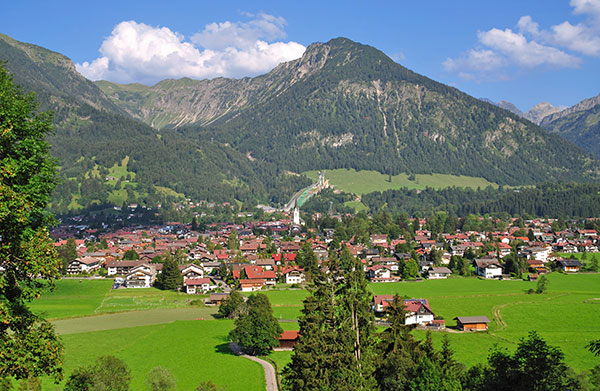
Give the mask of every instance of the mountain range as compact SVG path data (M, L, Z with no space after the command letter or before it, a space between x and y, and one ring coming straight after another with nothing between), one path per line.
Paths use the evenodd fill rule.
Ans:
M477 176L502 185L523 185L555 180L591 181L598 178L599 162L574 145L507 110L474 98L456 89L434 81L397 64L377 49L342 38L310 45L301 58L280 65L267 74L253 78L200 80L165 80L153 86L135 84L121 85L105 81L91 82L79 75L68 58L38 46L22 43L0 34L0 54L17 83L38 94L42 108L54 110L56 134L51 138L54 153L60 160L63 182L56 203L64 211L114 201L117 188L103 177L127 158L127 171L131 178L126 198L147 198L145 202L155 202L173 191L197 199L283 203L287 197L311 181L299 173L309 170L341 168L372 169L386 174L409 173L438 173ZM83 191L83 182L100 192Z
M525 113L521 111L513 104L506 101L494 102L488 99L482 98L483 101L490 103L508 110L539 125L544 128L572 142L581 148L593 154L600 159L600 117L598 113L600 112L600 95L583 100L572 107L564 108L557 107L547 102L541 102Z

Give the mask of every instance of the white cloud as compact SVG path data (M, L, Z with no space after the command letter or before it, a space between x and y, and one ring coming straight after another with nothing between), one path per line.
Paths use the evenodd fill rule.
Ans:
M593 18L600 19L600 0L571 0L570 4L574 9L574 14L583 14L591 16Z
M486 58L477 57L476 53L486 53L486 57L493 58L499 57L500 61L491 62L494 73L502 68L508 70L509 68L530 70L536 68L549 66L554 68L575 67L579 66L584 60L577 55L590 56L600 56L600 0L571 0L570 4L573 8L573 13L582 16L585 20L577 24L566 21L542 30L539 24L530 16L522 16L517 23L517 30L493 28L487 31L478 31L478 46L455 59L449 58L442 63L446 71L456 73L461 77L473 75L473 69L484 69L476 73L485 74L486 68L479 68Z
M206 26L203 31L193 36L191 40L186 40L184 36L165 27L155 27L133 21L125 21L115 26L110 36L105 39L99 50L102 56L92 61L76 65L78 71L91 80L103 79L123 83L134 82L153 83L166 78L190 77L199 79L219 77L238 77L249 76L267 72L280 63L298 58L303 54L305 47L297 42L268 42L285 37L285 19L261 13L248 22L233 22L213 23Z
M457 59L447 58L442 64L445 70L449 72L456 72L461 78L470 80L478 78L487 78L487 75L495 75L494 78L504 78L504 75L495 71L503 66L504 61L503 58L493 51L483 49L481 50L471 49Z
M478 32L478 40L484 45L503 54L518 65L531 68L542 65L551 65L561 67L575 67L579 65L580 59L574 56L568 54L556 48L542 45L534 41L528 41L521 33L516 33L509 29L501 30L495 28L484 32Z
M195 34L190 38L192 42L207 49L220 50L231 47L242 49L252 47L256 41L262 40L271 41L285 38L286 34L284 30L286 23L285 19L266 14L259 14L257 18L247 22L231 22L213 23L206 25L202 32ZM254 17L251 13L247 15Z

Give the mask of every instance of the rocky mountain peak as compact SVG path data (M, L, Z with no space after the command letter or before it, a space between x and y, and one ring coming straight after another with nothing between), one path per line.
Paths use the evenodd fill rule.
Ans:
M532 108L524 114L524 117L535 123L539 125L544 117L557 112L562 109L553 105L548 102L541 102Z

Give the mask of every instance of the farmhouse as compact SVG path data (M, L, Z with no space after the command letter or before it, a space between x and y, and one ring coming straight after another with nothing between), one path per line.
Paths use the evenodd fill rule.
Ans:
M366 277L371 280L376 279L389 279L391 276L391 270L387 267L386 266L379 264L375 264L377 265L372 266L367 269L367 275Z
M407 311L406 316L405 324L410 325L414 324L419 325L425 325L431 323L434 319L435 315L429 306L427 299L409 299L404 300L405 310ZM387 308L393 301L393 295L374 295L371 304L372 309L375 313L384 314Z
M74 260L69 263L67 270L68 274L77 274L86 273L100 268L103 259L91 257L82 257Z
M292 266L287 268L282 269L281 273L285 276L285 284L300 284L305 282L305 277L303 269L297 266Z
M134 268L126 275L125 280L125 286L128 288L150 288L153 284L156 279L156 270L155 265L152 265L145 263L139 265Z
M458 317L454 318L457 322L457 327L464 331L484 331L488 329L488 324L491 321L485 316L464 316L462 317Z
M107 266L107 275L111 276L112 275L127 275L134 268L147 262L143 260L129 260L119 261L113 260L115 261L109 261L106 266Z
M199 266L194 264L190 264L180 267L181 271L181 273L183 276L184 281L190 279L197 279L202 278L204 277L204 273L203 268Z
M449 275L453 274L449 268L445 267L433 267L428 273L428 279L446 279Z
M477 274L486 278L501 278L503 270L503 266L500 264L496 258L490 258L486 259L475 259L476 274Z
M211 293L209 297L206 302L206 304L219 305L226 299L228 298L230 294L228 293Z
M189 278L184 281L185 288L187 294L199 294L210 291L210 279L206 278Z
M251 292L255 291L260 290L265 286L265 281L261 279L256 279L252 280L246 279L240 279L239 281L242 293L243 292Z
M424 325L429 323L433 321L435 316L429 306L427 299L410 299L404 301L407 313L405 323L407 325Z
M569 259L567 260L560 260L557 262L561 268L564 272L579 272L581 265L580 261L575 259Z
M248 280L259 280L267 285L276 285L276 275L274 271L265 271L262 267L254 266L244 266L244 272Z

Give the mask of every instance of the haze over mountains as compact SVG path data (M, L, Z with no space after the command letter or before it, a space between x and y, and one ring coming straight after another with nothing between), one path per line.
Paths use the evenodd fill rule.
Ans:
M34 45L21 43L0 35L0 55L18 83L39 95L42 107L55 110L56 135L52 139L54 154L60 158L63 179L81 180L94 176L99 167L109 167L129 156L128 170L136 175L137 196L151 195L156 187L166 187L197 199L256 201L282 203L292 193L310 182L306 177L289 174L314 169L352 168L376 170L383 173L441 173L482 177L499 184L516 185L539 183L551 180L595 180L598 176L599 162L572 144L511 112L482 101L402 67L377 49L342 38L310 45L300 59L281 64L270 72L256 78L201 80L166 80L150 87L137 84L123 85L102 81L93 83L80 76L66 57ZM62 196L67 204L78 201L83 196L72 183ZM569 132L552 130L562 136Z

